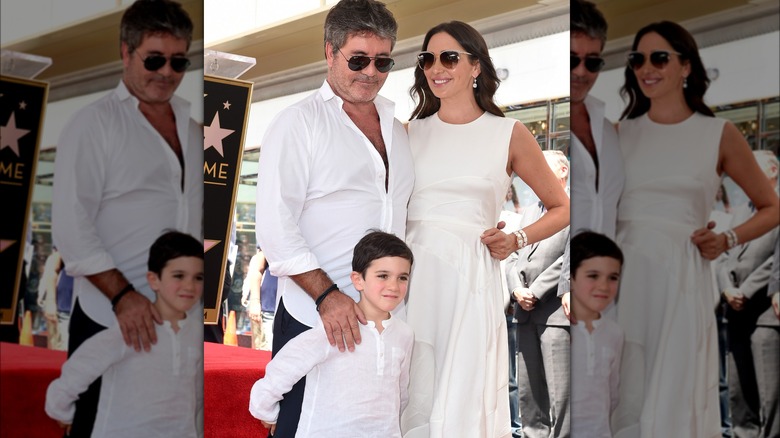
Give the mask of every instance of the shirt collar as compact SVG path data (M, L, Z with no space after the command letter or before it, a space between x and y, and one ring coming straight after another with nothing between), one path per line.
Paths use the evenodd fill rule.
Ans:
M190 103L186 100L174 94L171 99L170 102L178 121L179 117L184 117L183 120L187 120L189 117L190 107ZM124 81L121 78L115 90L116 95L120 101L131 101L137 107L140 101L135 96L131 94Z
M115 94L116 93L120 101L131 100L136 104L139 102L137 98L130 93L123 80L120 79L119 83L115 90Z
M390 313L390 317L387 319L382 321L382 325L384 329L386 329L393 325L393 321L396 319ZM368 319L367 323L367 327L374 328L376 328L376 325L374 321Z
M392 116L394 115L395 103L381 95L377 95L373 101L376 107L381 119L387 115ZM338 103L339 107L343 106L343 100L340 96L336 95L326 78L323 83L318 92L323 101L328 101L334 98Z

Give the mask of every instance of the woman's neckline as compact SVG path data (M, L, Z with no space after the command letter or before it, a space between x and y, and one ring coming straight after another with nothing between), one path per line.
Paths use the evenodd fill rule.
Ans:
M487 111L483 111L479 116L469 121L462 123L454 123L442 120L439 116L439 112L438 111L435 113L435 117L442 123L447 125L462 126L470 124L475 122L479 120L484 117L487 113Z
M663 126L671 126L683 124L687 122L693 118L698 112L694 111L684 118L678 121L672 122L662 122L654 120L647 111L644 115L645 117L650 123Z

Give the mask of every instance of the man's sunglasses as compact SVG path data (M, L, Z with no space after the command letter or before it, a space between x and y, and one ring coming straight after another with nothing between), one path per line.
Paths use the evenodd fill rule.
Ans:
M451 50L445 50L440 53L438 57L441 64L444 68L451 70L455 69L460 59L460 54L475 56L470 53ZM424 70L430 69L434 64L437 56L433 53L428 51L424 51L417 54L418 63L418 67Z
M582 61L587 71L591 73L597 73L604 67L605 63L604 59L600 57L587 56L583 58L577 56L572 54L571 57L570 69L574 70Z
M361 55L355 55L347 58L339 48L338 50L347 61L349 69L353 71L360 71L366 68L373 59L375 67L380 73L388 73L394 66L394 59L387 57L372 57Z
M661 51L652 51L649 56L650 63L657 69L663 69L670 61L672 53L680 56L681 54L677 52ZM627 55L627 65L634 70L638 70L644 66L647 57L643 52L634 51Z
M149 71L156 71L162 68L169 60L172 70L178 73L182 73L189 67L191 62L187 57L181 56L172 56L168 58L162 55L150 55L143 59L144 68Z

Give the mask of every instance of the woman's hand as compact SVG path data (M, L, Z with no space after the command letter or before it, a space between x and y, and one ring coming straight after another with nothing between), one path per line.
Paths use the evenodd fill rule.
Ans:
M517 250L516 237L512 234L507 234L500 230L504 227L504 222L499 222L496 228L492 228L484 231L480 237L483 244L487 246L492 257L498 260L503 260L508 257L511 253Z
M723 234L717 234L711 231L715 226L715 222L710 221L706 227L695 230L691 236L691 240L698 248L703 258L710 260L714 260L727 249L727 245L726 236Z

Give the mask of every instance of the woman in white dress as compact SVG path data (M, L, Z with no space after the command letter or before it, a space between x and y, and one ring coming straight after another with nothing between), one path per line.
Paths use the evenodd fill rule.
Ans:
M778 224L778 199L757 164L745 139L732 123L715 117L702 99L709 83L694 40L687 31L675 23L661 22L646 26L636 34L628 60L622 92L629 102L619 125L620 144L625 164L626 183L619 205L617 239L626 256L618 301L618 321L625 333L621 373L620 404L611 419L616 437L720 437L717 346L710 261L734 245L756 238ZM736 228L717 234L712 231L714 224L707 223L723 174L728 174L746 193L758 210L753 217Z
M511 435L507 386L508 368L506 324L503 309L508 297L503 296L499 263L520 245L529 244L550 236L567 225L569 220L568 198L548 166L538 144L522 123L505 118L492 99L499 83L485 43L476 30L462 22L449 22L434 27L425 36L412 90L418 102L408 129L417 178L408 208L407 241L417 260L410 281L410 293L407 306L407 320L416 333L411 368L410 399L401 421L404 438L433 437L504 437ZM496 228L512 172L520 176L536 193L548 210L542 218L516 234L506 234Z

